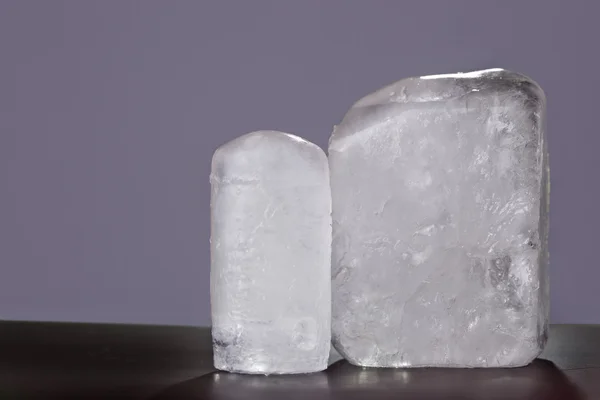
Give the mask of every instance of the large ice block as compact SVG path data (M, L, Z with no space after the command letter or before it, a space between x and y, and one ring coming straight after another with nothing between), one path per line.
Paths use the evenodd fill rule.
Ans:
M333 319L332 326L333 342L338 351L353 364L380 367L510 367L526 365L540 353L546 341L549 303L547 267L548 247L549 168L544 131L545 96L537 84L523 75L500 69L403 79L363 98L354 105L330 137L329 154L333 204L333 248L332 261Z
M328 165L325 153L317 146L296 136L274 131L258 131L240 137L220 147L213 156L211 178L211 297L214 364L217 369L235 372L263 374L305 373L323 370L327 367L330 345L331 291L331 200Z

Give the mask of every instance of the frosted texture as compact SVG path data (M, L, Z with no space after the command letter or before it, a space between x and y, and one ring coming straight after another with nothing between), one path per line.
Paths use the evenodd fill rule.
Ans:
M261 131L248 134L221 146L213 155L211 180L211 297L214 364L217 369L236 372L261 374L304 373L326 369L330 346L331 286L331 203L328 165L325 153L317 146L293 135L271 131Z
M404 79L367 96L354 105L331 135L329 150L333 205L333 252L332 256L333 296L333 343L337 350L354 365L394 367L442 366L447 367L501 367L526 365L540 353L546 341L549 303L547 270L548 206L548 160L543 125L546 98L538 85L525 76L499 69L467 73Z

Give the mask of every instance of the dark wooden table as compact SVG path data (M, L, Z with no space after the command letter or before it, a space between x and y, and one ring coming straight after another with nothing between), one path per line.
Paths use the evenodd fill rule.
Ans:
M0 399L88 399L92 398L171 399L309 399L532 399L539 400L600 399L600 326L578 325L555 325L551 327L549 343L543 355L528 367L511 369L375 369L354 367L343 361L334 362L326 372L297 376L252 376L223 373L213 370L210 333L208 328L155 326L14 322L0 322Z

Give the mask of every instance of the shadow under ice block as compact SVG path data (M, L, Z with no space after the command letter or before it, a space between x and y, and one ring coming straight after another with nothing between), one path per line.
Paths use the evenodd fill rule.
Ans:
M304 373L325 370L330 351L331 292L331 198L327 157L319 147L296 136L274 131L259 131L242 136L220 147L213 156L211 178L211 299L214 364L217 369L235 372L262 374Z
M363 98L352 107L330 137L329 153L333 206L333 244L332 265L333 315L332 330L334 347L348 360L355 365L381 367L514 367L528 364L541 352L547 337L549 295L547 266L548 256L549 167L544 130L545 96L537 84L523 75L500 69L403 79Z

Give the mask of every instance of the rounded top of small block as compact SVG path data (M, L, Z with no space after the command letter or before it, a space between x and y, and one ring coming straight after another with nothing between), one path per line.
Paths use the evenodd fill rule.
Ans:
M271 130L261 130L248 133L230 141L221 146L215 151L212 161L211 182L224 182L233 179L247 181L272 180L302 182L306 185L311 179L320 180L314 174L328 173L328 167L327 158L323 150L318 146L298 136L283 132Z
M258 130L240 136L220 146L214 153L220 152L245 151L258 148L266 142L277 142L283 145L288 144L292 146L296 146L298 145L312 147L319 147L314 144L296 135L274 130Z

